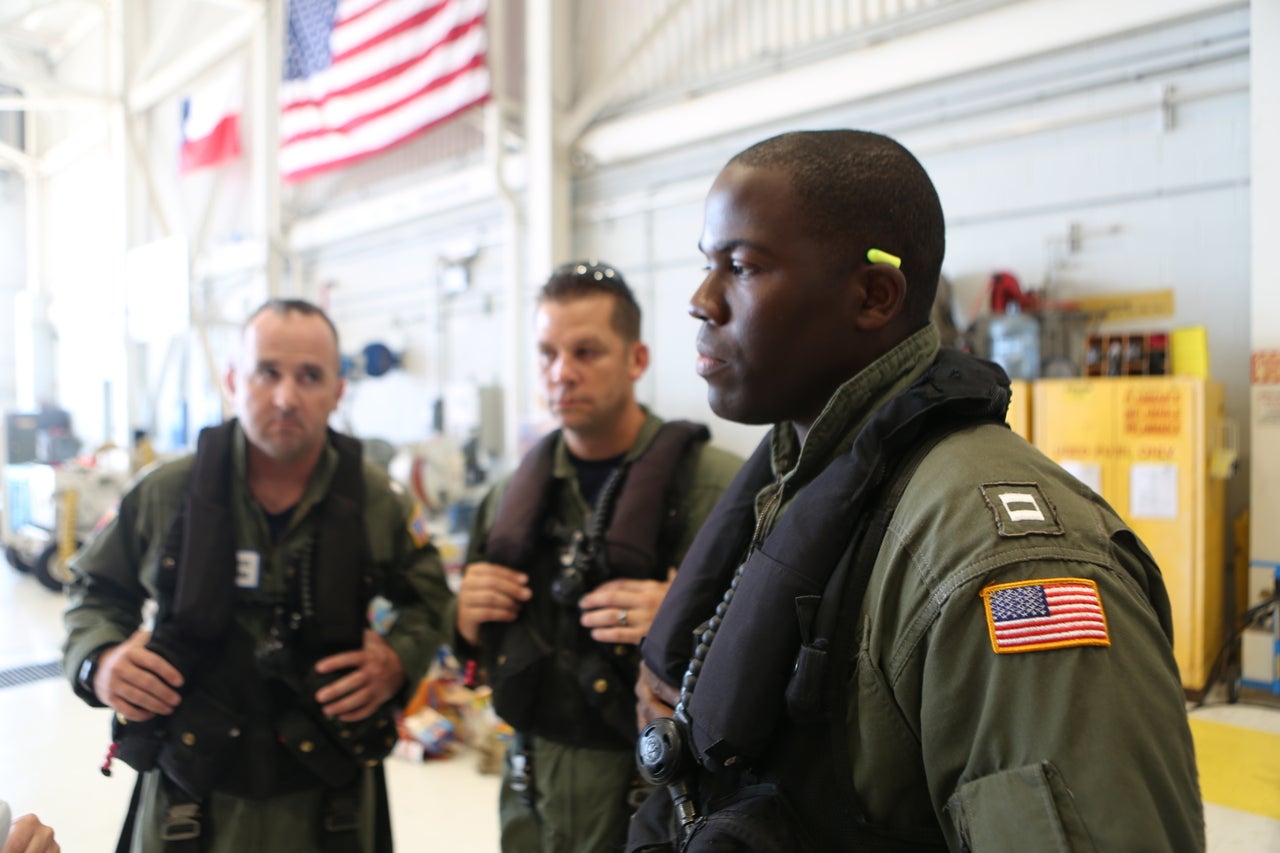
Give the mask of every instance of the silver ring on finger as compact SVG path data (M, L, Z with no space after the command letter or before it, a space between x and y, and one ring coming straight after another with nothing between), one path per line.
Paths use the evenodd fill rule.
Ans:
M618 611L616 624L620 627L625 627L629 624L628 609L619 609Z

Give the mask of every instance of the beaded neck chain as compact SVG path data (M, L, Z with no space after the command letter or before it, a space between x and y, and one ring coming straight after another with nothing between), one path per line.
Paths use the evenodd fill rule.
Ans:
M745 559L737 569L713 615L707 622L682 680L680 697L674 712L674 716L684 722L689 722L685 710L689 703L700 672L711 645L740 584L746 565Z

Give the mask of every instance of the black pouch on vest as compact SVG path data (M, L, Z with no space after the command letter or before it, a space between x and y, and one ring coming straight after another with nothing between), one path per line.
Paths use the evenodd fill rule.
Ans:
M360 764L376 763L389 755L393 750L398 738L395 726L394 713L389 704L384 703L376 712L366 719L349 723L321 716L319 725L333 742L349 756ZM317 673L313 667L308 669L302 680L304 695L310 699L322 688L348 674L352 670L342 670L325 674Z
M244 717L217 700L205 691L197 689L185 696L166 727L163 746L159 753L157 764L168 779L197 801L203 800L215 787L227 765L238 753L235 747L241 734Z
M293 708L285 708L278 711L274 718L275 730L280 742L298 763L331 788L345 787L355 782L359 767L346 750L338 746L322 726L303 711Z
M504 626L503 637L497 652L488 662L489 676L493 690L492 699L495 712L517 731L530 730L535 724L538 688L542 678L542 664L554 651L539 632L522 619ZM487 649L495 647L486 642Z
M627 683L615 667L601 656L606 652L592 650L578 656L578 681L582 694L606 722L625 740L632 740L636 737L635 680Z
M797 814L777 787L771 784L758 784L741 789L722 802L714 805L714 811L700 822L684 845L679 848L682 853L813 853L816 849L801 826Z
M672 815L671 797L665 789L656 789L643 804L632 820L626 849L627 853L814 853L817 849L802 828L796 812L774 784L762 783L743 788L714 803L712 814L698 819L688 837L681 840Z

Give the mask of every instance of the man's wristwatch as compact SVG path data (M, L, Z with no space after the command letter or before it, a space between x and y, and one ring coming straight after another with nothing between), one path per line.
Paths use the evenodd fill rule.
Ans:
M91 697L96 697L96 692L94 686L94 681L100 660L107 646L103 646L93 651L85 658L80 667L77 676L77 685Z

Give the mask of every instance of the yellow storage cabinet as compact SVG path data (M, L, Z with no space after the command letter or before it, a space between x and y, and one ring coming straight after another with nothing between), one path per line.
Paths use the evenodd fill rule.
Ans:
M1031 393L1032 383L1027 380L1013 379L1011 383L1011 397L1006 420L1013 432L1027 440L1031 441Z
M1209 466L1218 429L1225 416L1222 384L1193 377L1111 377L1090 379L1044 379L1034 382L1032 413L1034 445L1100 493L1136 532L1154 556L1163 573L1173 609L1174 652L1185 690L1200 691L1224 636L1224 571L1225 481L1211 476Z

